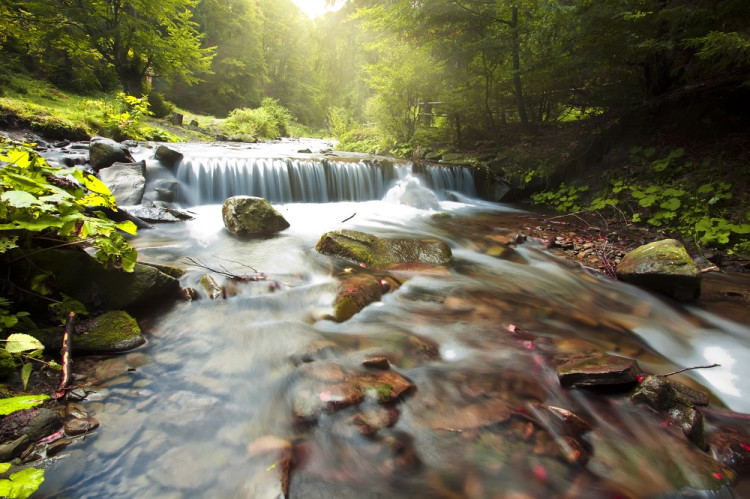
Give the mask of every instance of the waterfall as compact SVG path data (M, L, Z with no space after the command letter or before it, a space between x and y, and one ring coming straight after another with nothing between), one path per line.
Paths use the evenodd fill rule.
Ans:
M226 198L237 195L249 195L262 197L274 203L304 202L311 203L346 201L365 201L382 199L392 185L412 172L412 164L398 164L364 161L327 160L286 158L280 159L249 157L237 157L215 158L186 156L179 166L176 175L180 185L179 201L188 205L198 205L222 203ZM475 194L473 179L468 171L458 168L431 166L425 169L427 184L436 191L450 190L471 196Z

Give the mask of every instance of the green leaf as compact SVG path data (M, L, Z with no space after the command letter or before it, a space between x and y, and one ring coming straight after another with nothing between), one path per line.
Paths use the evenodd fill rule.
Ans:
M49 398L49 396L44 394L40 394L36 395L21 395L3 399L0 399L0 416L7 415L17 411L27 409L39 405Z
M23 386L24 390L26 390L31 373L32 373L33 367L31 362L28 362L23 365L21 373Z
M0 496L6 497L10 499L26 499L36 492L41 484L44 480L44 470L35 468L27 468L18 472L14 473L7 479L0 480Z
M2 201L7 203L15 208L28 208L32 206L41 205L42 203L33 195L25 191L14 190L12 191L4 192L0 198Z
M666 210L672 211L676 211L681 205L681 203L679 199L675 197L661 203L660 207Z
M44 348L43 344L37 339L27 334L15 333L7 337L5 348L7 352L14 353L20 353Z
M11 467L11 463L0 463L0 474L7 472L10 468Z
M127 221L120 223L116 224L116 227L124 232L131 235L136 235L137 231L137 226L131 221Z

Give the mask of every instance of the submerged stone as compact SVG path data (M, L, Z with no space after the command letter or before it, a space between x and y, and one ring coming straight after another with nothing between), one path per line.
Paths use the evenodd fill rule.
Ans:
M699 267L694 263L681 243L673 239L666 239L641 246L628 253L617 266L616 275L620 280L655 291L680 301L688 301L697 299L700 295L701 287L701 273Z
M343 230L330 232L323 235L316 245L315 250L323 254L341 257L359 264L375 268L383 268L393 264L417 262L440 265L448 263L451 258L451 251L447 244L433 239L386 239L362 232L350 230Z
M224 224L228 231L234 234L263 235L279 232L291 226L278 211L274 209L268 201L262 198L249 196L234 196L226 200L222 208L222 215Z

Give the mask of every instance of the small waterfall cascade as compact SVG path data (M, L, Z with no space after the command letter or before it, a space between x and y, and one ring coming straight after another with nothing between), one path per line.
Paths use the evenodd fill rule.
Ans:
M382 199L393 184L405 178L412 173L412 165L377 161L317 159L240 157L214 158L186 156L178 167L176 175L180 184L179 201L190 206L222 203L226 198L237 195L249 195L262 197L273 203L287 203L294 202L313 203L347 201L365 201ZM474 181L469 171L459 168L431 166L426 169L426 183L440 195L444 190L456 191L469 196L475 195Z

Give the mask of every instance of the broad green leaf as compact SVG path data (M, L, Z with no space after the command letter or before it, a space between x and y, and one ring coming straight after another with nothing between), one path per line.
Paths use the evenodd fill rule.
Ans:
M43 344L37 339L27 334L15 333L7 337L5 348L7 352L14 353L20 353L44 348Z
M36 492L41 484L44 480L44 470L35 468L27 468L11 475L8 480L0 480L0 495L12 499L26 499Z
M7 415L17 411L27 409L39 405L49 398L49 396L44 394L40 394L36 395L21 395L3 399L0 399L0 416Z
M131 221L126 221L116 225L117 228L128 234L132 235L136 235L137 231L137 226Z
M11 463L0 463L0 473L4 473L6 472L10 469L11 465Z
M677 210L681 205L681 201L677 198L671 198L666 201L661 203L660 207L666 210L673 211Z
M31 362L28 362L23 365L21 373L23 386L24 390L26 390L31 373L32 373L33 367Z
M0 197L2 201L7 203L16 208L27 208L36 205L41 205L42 203L33 195L25 191L14 190L5 192Z
M4 236L0 236L0 253L3 253L8 250L18 247L16 243L18 239L18 236L12 236L8 237Z

